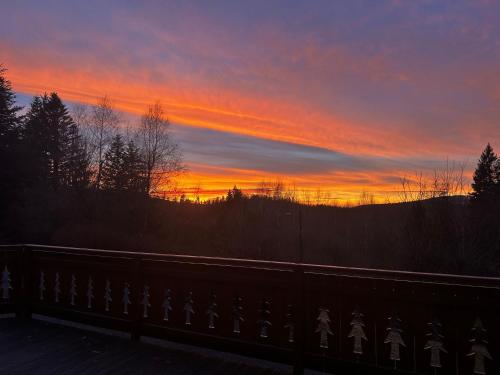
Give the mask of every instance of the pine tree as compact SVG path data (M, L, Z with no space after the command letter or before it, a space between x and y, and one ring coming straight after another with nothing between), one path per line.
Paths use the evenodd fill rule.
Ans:
M0 169L2 172L2 178L0 178L0 204L3 199L9 199L2 194L7 193L14 192L21 182L20 168L19 163L21 159L19 156L20 150L20 144L19 140L20 132L20 123L21 119L17 113L21 108L15 105L15 96L12 90L11 84L5 76L6 69L0 66Z
M70 187L77 188L87 188L90 184L90 178L91 174L90 169L90 158L85 143L77 125L73 124L69 130L69 142L68 153L65 167L65 173L66 179L65 184Z
M240 201L244 198L244 195L242 191L235 186L232 188L234 189L230 189L227 194L226 199L227 202L231 202Z
M126 183L126 175L124 165L125 146L123 141L121 135L116 135L113 139L109 148L105 153L101 179L103 189L116 191L125 189Z
M27 159L27 173L32 183L46 185L56 190L76 186L85 186L88 182L89 175L88 164L88 156L80 136L78 128L69 114L68 110L56 93L35 97L32 102L24 123L22 135Z
M44 103L47 99L47 95L43 96L37 96L32 99L30 106L25 118L22 129L23 149L26 158L25 169L26 180L30 184L36 184L38 185L47 183L48 169L48 133L44 125L46 122L44 108Z
M68 174L70 155L70 130L74 123L66 108L57 94L52 93L45 104L46 118L46 123L49 139L48 149L49 151L49 179L53 188L57 190L62 186L67 186L69 178Z
M17 113L21 108L15 105L15 95L13 92L11 83L5 76L6 69L0 65L0 138L2 142L0 142L0 150L5 151L6 148L12 145L3 142L8 140L13 136L16 138L20 119Z
M497 159L493 165L493 171L494 185L494 190L493 192L497 200L497 202L500 201L500 157L497 157Z
M470 194L474 200L477 200L491 196L493 192L496 183L498 183L497 178L495 175L497 164L497 156L494 152L490 144L488 143L481 155L474 173L472 187L474 191Z
M133 141L129 141L126 146L125 151L123 155L123 165L126 183L125 184L126 189L133 192L146 192L146 186L144 177L142 174L144 164L142 159L140 150Z

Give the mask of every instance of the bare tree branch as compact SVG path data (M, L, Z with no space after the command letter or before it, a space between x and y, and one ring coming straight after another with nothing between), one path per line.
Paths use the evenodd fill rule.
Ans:
M182 162L182 154L179 147L172 138L170 132L170 123L164 112L162 105L158 102L148 108L148 109L141 119L138 132L138 138L143 156L145 167L145 187L148 194L154 193L159 186L167 184L172 178L185 171L186 169Z

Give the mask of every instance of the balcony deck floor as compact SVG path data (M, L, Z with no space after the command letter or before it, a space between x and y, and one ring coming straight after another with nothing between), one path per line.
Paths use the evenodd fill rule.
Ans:
M176 350L146 343L134 343L129 340L100 333L34 319L23 321L12 318L0 319L0 374L165 374L173 375L196 374L236 374L241 375L260 374L277 375L291 373L285 366L275 365L242 357L222 354L215 356L202 352Z

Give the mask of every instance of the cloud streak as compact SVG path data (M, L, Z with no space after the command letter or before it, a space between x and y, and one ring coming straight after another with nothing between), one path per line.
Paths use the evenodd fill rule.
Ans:
M111 96L121 110L139 115L149 103L161 99L174 123L179 125L179 135L194 172L208 162L222 173L224 169L302 178L301 183L312 181L326 187L324 180L343 172L345 187L334 186L338 189L353 189L353 182L359 182L368 190L394 184L394 176L444 159L473 160L487 141L500 145L500 8L496 2L446 1L350 1L340 5L320 0L312 2L264 2L239 3L222 1L167 4L157 1L139 2L43 2L27 1L11 2L3 7L9 16L0 26L0 58L7 66L16 90L28 95L56 89L65 99L91 103L104 94ZM245 178L239 171L234 178Z

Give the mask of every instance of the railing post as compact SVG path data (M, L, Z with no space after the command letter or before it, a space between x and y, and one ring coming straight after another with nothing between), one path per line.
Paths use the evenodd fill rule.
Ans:
M300 375L304 374L304 359L306 335L305 325L305 296L303 256L302 218L302 211L299 205L298 218L298 263L295 268L295 283L296 287L295 302L295 319L294 358L294 362L293 371L294 375Z
M31 256L32 252L30 247L22 246L16 256L17 260L18 278L18 292L16 295L15 305L16 309L16 318L27 319L31 318Z
M294 358L293 371L294 375L304 375L304 362L305 342L306 338L305 331L305 311L304 280L304 271L302 265L298 265L294 272L296 288L295 303L294 309L295 311L295 319L294 326L295 324L294 345Z
M140 310L140 296L141 292L142 272L142 261L140 257L133 258L132 271L131 294L131 302L132 300L131 309L131 340L136 342L140 340L141 323Z

